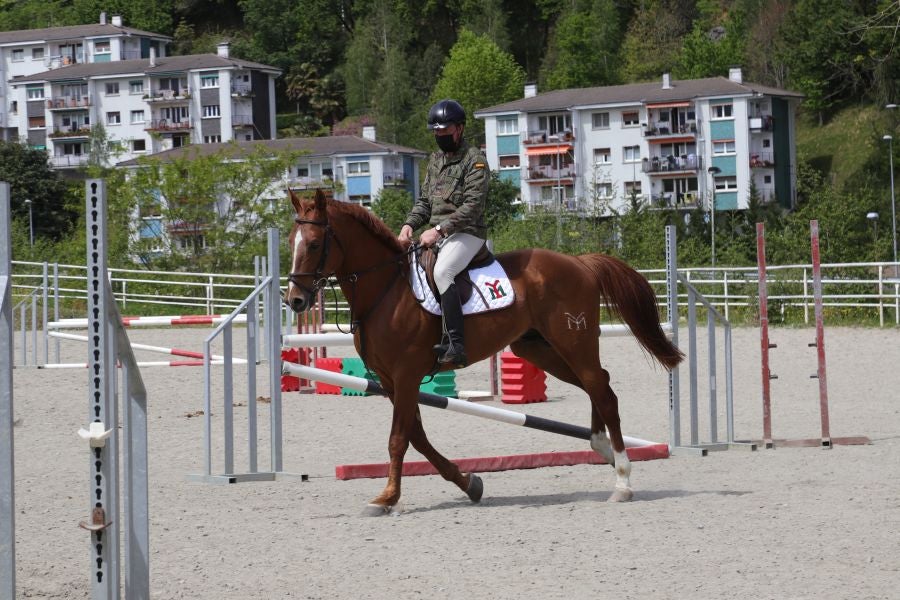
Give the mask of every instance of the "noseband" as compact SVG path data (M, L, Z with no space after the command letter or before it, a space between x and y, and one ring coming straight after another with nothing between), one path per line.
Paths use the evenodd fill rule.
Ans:
M294 222L300 225L307 224L323 227L325 231L325 236L322 250L319 261L314 272L290 272L287 276L288 281L292 283L305 292L314 296L327 285L327 279L335 274L333 273L324 274L324 269L330 248L330 243L333 238L339 247L343 250L342 245L327 221L318 221L296 218ZM296 277L313 276L314 283L311 289L298 282Z

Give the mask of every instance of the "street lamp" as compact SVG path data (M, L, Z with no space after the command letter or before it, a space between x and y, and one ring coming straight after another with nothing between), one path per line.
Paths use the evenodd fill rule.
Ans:
M711 234L711 258L712 266L714 269L716 260L715 243L715 212L716 208L715 204L715 176L721 172L721 168L714 166L708 167L708 172L711 176L712 180L710 210Z
M33 220L32 201L29 199L25 199L24 204L28 207L29 215L29 232L30 246L33 247L34 236L33 233Z
M875 243L877 243L877 230L879 214L875 211L866 213L866 218L872 223L874 231L873 236Z
M892 135L886 135L882 138L887 141L889 146L890 189L891 193L891 199L892 219L891 223L893 246L893 261L895 264L895 269L898 261L897 244L897 235L895 198L894 181L893 155L892 144Z

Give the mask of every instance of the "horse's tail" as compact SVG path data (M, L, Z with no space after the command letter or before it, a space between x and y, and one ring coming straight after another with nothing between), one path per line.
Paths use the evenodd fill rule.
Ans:
M671 370L683 360L684 355L676 346L672 344L660 326L655 294L649 282L639 273L624 262L616 258L600 254L587 254L576 257L594 273L602 296L611 313L628 325L637 341L662 365Z

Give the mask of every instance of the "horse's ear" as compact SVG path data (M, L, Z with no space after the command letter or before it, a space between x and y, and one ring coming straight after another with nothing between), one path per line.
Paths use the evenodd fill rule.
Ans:
M326 211L326 196L324 192L321 188L317 188L315 194L314 198L315 206L317 211Z
M289 196L296 213L300 215L301 209L301 201L299 197L288 187Z

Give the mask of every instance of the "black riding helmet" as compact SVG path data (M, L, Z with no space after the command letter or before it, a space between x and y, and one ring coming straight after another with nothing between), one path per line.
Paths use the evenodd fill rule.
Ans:
M428 115L428 129L431 130L442 128L452 124L459 124L464 125L466 121L466 115L464 109L457 101L450 99L445 99L439 101L432 106Z

